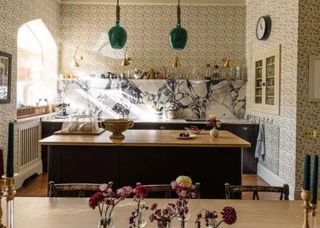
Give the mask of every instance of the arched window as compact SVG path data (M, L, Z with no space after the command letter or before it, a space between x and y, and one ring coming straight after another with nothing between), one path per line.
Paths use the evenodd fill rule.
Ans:
M55 102L57 91L57 49L56 44L52 36L42 20L38 19L24 24L19 29L18 34L17 73L17 97L18 107L43 105Z

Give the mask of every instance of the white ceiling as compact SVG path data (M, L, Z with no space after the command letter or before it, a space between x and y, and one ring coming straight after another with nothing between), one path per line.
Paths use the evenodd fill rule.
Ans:
M208 4L212 5L216 4L233 5L244 5L246 4L246 0L181 0L181 5L188 4L192 4L199 5ZM177 0L120 0L120 4L177 4ZM116 0L57 0L60 2L66 4L116 4Z

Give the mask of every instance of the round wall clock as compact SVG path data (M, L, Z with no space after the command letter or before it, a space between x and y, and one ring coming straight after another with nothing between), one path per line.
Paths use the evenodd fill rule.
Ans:
M267 15L268 16L263 16L259 18L256 27L256 36L258 40L267 40L270 35L271 31L272 24L271 17Z

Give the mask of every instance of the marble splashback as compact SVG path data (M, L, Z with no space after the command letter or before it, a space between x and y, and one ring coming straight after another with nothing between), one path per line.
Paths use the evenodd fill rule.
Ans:
M128 117L132 119L148 119L152 120L165 117L158 114L161 109L162 113L166 110L173 109L177 110L177 114L176 118L187 119L204 118L214 112L218 117L224 115L224 118L231 119L238 119L244 117L246 100L245 94L246 88L246 82L238 80L234 80L230 81L224 80L198 81L194 80L175 80L171 79L165 80L139 80L117 79L103 79L99 78L91 79L75 78L73 79L60 79L58 85L58 92L60 102L70 103L73 111L87 112L90 110L96 117L105 118L109 118Z

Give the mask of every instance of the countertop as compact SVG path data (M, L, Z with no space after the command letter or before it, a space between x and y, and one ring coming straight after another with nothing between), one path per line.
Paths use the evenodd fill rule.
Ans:
M125 136L125 140L111 140L109 137L112 133L107 131L99 135L53 135L39 141L40 145L55 145L78 146L136 146L159 147L231 147L235 148L244 147L251 147L250 143L227 131L219 131L219 137L215 138L210 136L208 131L203 131L194 138L186 139L177 139L177 137L182 130L131 130L123 133Z
M158 120L143 120L140 119L136 120L131 120L134 121L136 123L140 123L145 124L149 123L156 124L204 124L208 122L204 121L198 120L200 121L194 120L190 121L183 119L178 119ZM223 119L221 120L222 124L256 124L248 120L242 119ZM60 122L67 121L67 119L60 119L53 118L49 119L45 119L41 121L43 122Z

